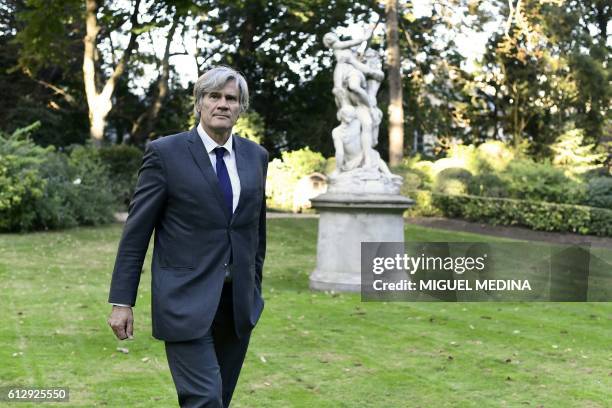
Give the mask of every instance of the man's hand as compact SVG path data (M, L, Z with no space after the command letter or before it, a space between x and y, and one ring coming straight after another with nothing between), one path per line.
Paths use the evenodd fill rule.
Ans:
M128 339L126 338L133 339L133 316L132 307L126 307L113 305L111 314L108 319L108 323L114 332L118 339L123 340Z

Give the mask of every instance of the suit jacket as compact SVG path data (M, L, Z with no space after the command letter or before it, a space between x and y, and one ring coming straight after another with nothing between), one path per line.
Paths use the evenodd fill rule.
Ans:
M266 243L265 204L265 186L268 158L267 150L255 143L235 135L233 143L241 188L238 205L232 216L224 204L217 177L202 141L195 128L190 131L158 139L149 144L144 155L135 192L129 207L128 216L119 246L111 283L109 303L135 304L142 267L152 232L155 230L151 283L152 321L153 337L168 341L184 341L201 337L208 331L215 315L224 281L226 268L232 255L231 265L235 326L237 335L241 337L254 327L263 309L261 285Z

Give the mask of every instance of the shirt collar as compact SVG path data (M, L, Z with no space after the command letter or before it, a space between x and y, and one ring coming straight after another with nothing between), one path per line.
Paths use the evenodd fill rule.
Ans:
M216 141L211 138L202 127L200 122L197 127L197 131L203 143L208 154L212 153L215 148L219 146ZM233 136L231 133L229 137L224 145L222 145L229 153L230 155L233 154Z

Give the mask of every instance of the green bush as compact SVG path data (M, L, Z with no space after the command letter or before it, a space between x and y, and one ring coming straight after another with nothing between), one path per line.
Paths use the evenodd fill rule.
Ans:
M402 190L410 190L428 189L430 188L433 177L431 177L431 162L425 162L421 160L421 157L418 153L417 155L405 157L400 164L391 168L390 169L392 173L402 176L403 180Z
M125 145L111 145L111 146L100 148L98 152L102 163L107 167L108 172L111 183L111 190L117 204L126 208L132 198L137 181L138 171L142 162L143 152L137 147Z
M490 141L477 146L454 145L448 151L448 156L433 162L420 160L419 156L404 159L401 165L393 169L404 177L404 189L411 190L419 189L430 190L436 193L462 195L468 194L489 197L504 197L535 201L544 201L554 203L579 204L597 202L601 204L602 200L593 199L587 200L587 189L580 179L569 174L562 168L556 167L550 162L536 162L521 153L517 153L499 141ZM604 181L592 188L598 191L605 188ZM593 197L600 193L593 192ZM607 203L605 196L602 202Z
M423 175L419 172L415 170L405 170L401 175L403 178L403 184L402 188L409 190L414 190L421 189L426 187L425 179Z
M468 185L468 194L473 195L491 197L508 197L509 195L508 190L504 181L500 176L492 172L475 175L470 181Z
M561 169L555 167L548 162L539 163L528 159L518 159L511 162L505 171L499 175L508 192L509 197L533 201L544 201L552 203L558 203L577 204L582 202L584 198L584 188L577 182L567 177Z
M293 197L295 186L299 179L314 172L321 172L325 170L326 160L320 153L311 151L308 147L302 149L290 152L282 152L282 159L275 159L270 162L268 168L266 189L267 203L268 207L283 210L290 210L293 206Z
M414 205L404 212L406 216L419 216L428 217L441 216L444 214L433 204L433 197L431 192L422 190L406 190L402 188L401 194L414 200Z
M483 197L464 195L449 195L421 191L409 193L411 197L422 197L416 200L417 206L422 202L429 202L429 206L437 209L442 215L453 218L462 218L472 221L484 222L495 225L518 225L537 230L574 232L578 233L605 236L612 236L612 210L579 205L560 204L503 198ZM421 196L429 195L429 199ZM418 207L413 211L419 211Z
M112 191L108 170L100 157L99 149L89 146L76 146L70 153L68 162L76 177L73 182L74 187L72 200L70 204L75 210L80 225L97 225L112 220L113 213L116 208L115 198Z
M439 172L436 177L433 190L438 193L458 195L468 193L468 186L472 178L472 173L464 168L449 167Z
M79 225L78 216L75 210L73 203L77 194L75 190L77 178L75 170L68 162L68 158L65 154L54 152L50 152L41 166L40 171L41 175L46 181L43 197L38 204L35 211L37 220L35 228L40 229L52 229L73 227Z
M477 172L480 174L488 173L492 171L497 172L503 172L507 167L516 157L516 153L502 142L500 141L488 141L478 146L476 150Z
M566 131L557 138L554 144L550 145L553 152L553 164L562 167L570 174L582 174L588 171L602 167L604 161L607 156L605 153L598 153L594 144L585 144L584 139L584 130L570 126Z
M28 139L27 135L41 124L38 122L26 128L16 130L13 134L9 135L0 132L0 231L20 231L32 229L36 221L36 208L44 194L47 181L40 175L40 166L45 160L52 148L43 148L36 145Z
M454 144L448 149L446 158L440 159L434 162L434 168L438 173L443 170L450 167L461 168L466 170L473 174L477 172L479 164L476 147L473 145Z
M41 148L27 138L27 133L22 128L11 136L0 134L0 231L21 231L72 227L78 225L97 225L112 220L113 200L105 168L97 157L94 149L81 147L74 148L69 155L55 151L53 147Z
M612 209L612 177L595 177L588 181L585 203L590 206Z

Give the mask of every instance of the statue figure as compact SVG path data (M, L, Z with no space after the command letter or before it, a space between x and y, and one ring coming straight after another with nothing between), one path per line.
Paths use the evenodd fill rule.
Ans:
M336 171L330 176L331 190L340 183L351 184L354 189L356 184L360 185L367 180L378 180L383 186L374 189L378 191L398 193L402 178L392 174L374 147L378 144L378 132L382 117L382 111L377 107L376 95L384 77L380 56L374 50L367 48L362 58L352 48L365 42L370 37L358 38L341 41L335 33L327 33L323 38L324 45L333 50L336 61L334 72L334 85L332 90L338 110L336 115L341 124L333 130L332 135L336 152Z
M336 175L340 172L346 172L358 168L363 162L363 156L364 152L361 143L361 124L355 108L350 106L346 106L340 109L338 113L341 119L341 124L332 130L332 136L336 153L336 172L331 175ZM388 176L393 178L398 176L392 174L384 161L380 158L380 154L375 150L371 149L372 163L370 166L360 166L366 169L379 171Z
M382 120L382 111L377 107L376 96L384 77L384 76L372 76L367 81L367 90L371 105L372 106L371 111L373 121L372 142L372 147L375 147L378 143L378 136L379 126ZM365 60L368 67L375 72L379 72L382 73L382 62L380 56L373 49L367 49L364 55Z

